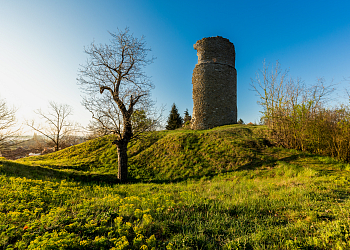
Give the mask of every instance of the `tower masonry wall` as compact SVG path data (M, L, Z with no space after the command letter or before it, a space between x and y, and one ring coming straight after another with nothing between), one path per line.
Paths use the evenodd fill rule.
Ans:
M192 80L193 88L193 102L194 104L192 118L192 129L209 129L218 126L237 123L237 73L235 67L235 52L234 45L227 39L220 37L210 37L197 41L194 47L197 51L198 61L193 72Z

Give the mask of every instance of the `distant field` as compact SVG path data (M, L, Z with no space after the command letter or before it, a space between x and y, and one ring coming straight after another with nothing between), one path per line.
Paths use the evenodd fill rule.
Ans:
M1 160L0 165L0 248L5 249L350 249L350 186L349 165L330 158L274 147L260 136L263 126L231 125L203 131L180 130L149 133L139 140L131 143L129 151L130 184L118 184L116 164L116 148L110 144L112 137L106 137L90 141L44 156L30 157L15 161Z

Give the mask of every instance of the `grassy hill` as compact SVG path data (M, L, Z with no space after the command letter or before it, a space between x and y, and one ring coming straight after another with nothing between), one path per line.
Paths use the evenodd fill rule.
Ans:
M267 150L269 143L257 135L261 129L254 126L225 126L210 130L197 131L187 130L165 131L149 133L138 139L131 142L128 150L131 181L176 181L191 178L198 179L204 177L251 167L262 162L267 163L269 156ZM25 158L16 162L25 164L45 166L62 171L67 170L84 173L100 173L117 174L117 152L116 147L112 146L113 136L97 139L62 150L48 155Z
M232 125L201 131L182 130L153 132L131 143L129 148L130 184L117 184L117 163L116 148L110 144L114 137L100 138L47 155L12 161L1 160L0 165L0 248L7 249L239 249L350 249L350 209L349 165L329 158L273 147L260 135L263 128L259 126Z

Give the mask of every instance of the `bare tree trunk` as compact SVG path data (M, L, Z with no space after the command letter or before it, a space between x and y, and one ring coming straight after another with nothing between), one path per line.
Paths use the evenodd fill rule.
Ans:
M133 137L132 128L130 121L130 117L129 117L125 119L125 123L124 132L121 139L113 141L113 144L115 144L117 148L118 158L118 178L122 183L127 181L128 175L128 159L127 152L128 144L132 137Z
M128 141L124 140L120 140L122 141L114 141L113 144L115 144L117 147L118 159L118 177L121 182L126 182L128 174L128 160L127 151Z
M128 144L131 139L133 136L131 121L131 115L123 116L124 120L124 131L121 137L117 140L113 141L113 144L117 145L118 161L118 177L119 179L122 183L127 181L128 175L128 159L127 152ZM129 113L132 113L132 109L131 112Z

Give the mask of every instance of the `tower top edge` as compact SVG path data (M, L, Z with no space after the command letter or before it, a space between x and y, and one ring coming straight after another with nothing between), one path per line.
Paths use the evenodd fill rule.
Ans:
M195 45L204 44L210 42L208 43L214 42L227 43L233 46L235 45L228 39L221 36L214 36L216 37L212 36L214 37L205 37L197 41Z

